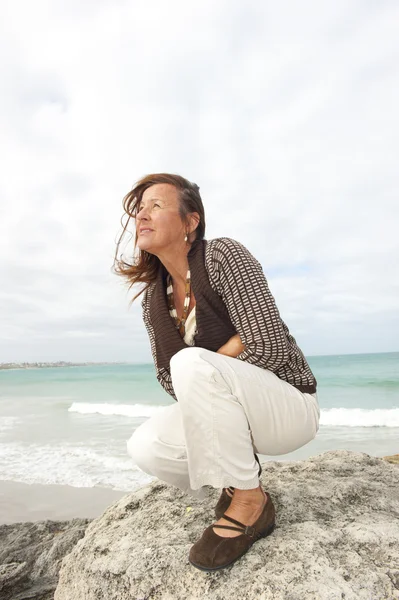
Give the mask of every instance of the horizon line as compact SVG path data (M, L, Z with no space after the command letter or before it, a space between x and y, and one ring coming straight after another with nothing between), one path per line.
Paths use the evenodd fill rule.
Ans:
M25 361L14 361L0 362L0 365L25 364L25 365L44 364L56 364L60 363L74 365L74 366L87 364L96 365L106 364L108 365L117 364L136 365L143 364L141 365L153 364L153 361L145 362L119 361L109 361L105 360L101 361L94 361L86 360L88 361L58 360L47 360ZM305 358L330 357L347 356L362 356L376 354L394 354L399 353L399 349L395 351L372 352L352 353L324 354L320 354L305 355Z

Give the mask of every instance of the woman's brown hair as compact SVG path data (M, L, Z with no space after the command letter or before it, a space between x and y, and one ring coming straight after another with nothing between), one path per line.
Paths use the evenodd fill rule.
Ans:
M160 262L158 257L144 250L138 249L136 253L137 243L137 234L136 230L133 251L133 264L125 261L122 257L118 258L118 254L121 242L131 218L136 219L137 209L142 198L144 191L153 185L161 183L171 184L177 189L179 202L179 214L184 223L188 223L188 217L190 213L197 212L200 216L200 220L194 232L195 237L191 242L204 239L205 231L205 218L204 209L198 185L176 174L158 173L147 175L136 182L133 188L123 199L123 205L124 213L121 219L123 230L118 240L114 258L113 271L116 274L126 278L129 290L136 283L148 283L132 299L130 304L143 293L150 283L156 280ZM123 220L126 215L129 217L124 225Z

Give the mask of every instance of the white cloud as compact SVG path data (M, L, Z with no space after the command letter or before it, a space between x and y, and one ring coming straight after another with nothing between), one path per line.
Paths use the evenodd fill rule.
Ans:
M398 119L399 94L397 25L399 8L394 2L335 2L227 3L188 5L182 2L53 2L40 0L33 4L26 1L4 2L0 8L0 72L5 92L0 96L0 153L3 176L0 183L0 323L1 331L0 360L152 360L138 301L128 310L131 295L111 270L115 243L121 231L122 199L137 179L150 172L177 172L200 185L207 221L206 237L229 236L242 241L261 262L283 317L306 354L319 354L398 350L399 319L398 302Z

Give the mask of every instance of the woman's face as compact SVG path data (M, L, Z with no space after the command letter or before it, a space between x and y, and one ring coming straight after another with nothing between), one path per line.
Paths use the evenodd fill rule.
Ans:
M161 255L166 248L179 247L185 243L184 238L186 234L186 228L181 219L179 213L178 190L171 184L159 183L161 184L155 184L145 190L140 203L137 207L136 219L137 245L140 249L156 255ZM151 231L142 231L147 228Z

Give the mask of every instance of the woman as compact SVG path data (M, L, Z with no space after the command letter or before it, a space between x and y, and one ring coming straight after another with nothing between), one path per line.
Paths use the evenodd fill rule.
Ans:
M258 539L271 533L275 524L275 511L270 495L260 486L257 453L276 455L288 453L310 442L318 431L320 414L316 390L317 383L304 356L279 314L260 264L240 242L226 237L206 240L204 210L198 186L177 175L160 173L143 177L123 200L126 215L135 219L138 256L134 265L118 260L116 272L128 278L131 285L137 282L148 282L142 301L143 317L149 336L158 381L177 402L162 409L138 428L127 442L128 451L140 469L199 498L206 498L205 485L223 489L215 510L218 521L208 527L190 550L189 560L196 568L215 571L231 564L246 552Z

